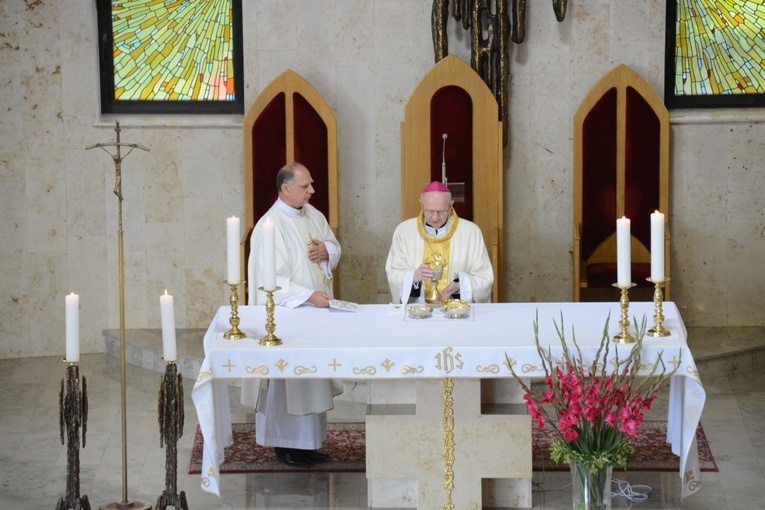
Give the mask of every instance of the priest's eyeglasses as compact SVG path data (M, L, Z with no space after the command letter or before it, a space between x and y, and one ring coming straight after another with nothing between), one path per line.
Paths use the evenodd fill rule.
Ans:
M437 216L441 217L446 215L450 212L451 208L446 208L448 209L439 210L423 209L424 214L427 216Z

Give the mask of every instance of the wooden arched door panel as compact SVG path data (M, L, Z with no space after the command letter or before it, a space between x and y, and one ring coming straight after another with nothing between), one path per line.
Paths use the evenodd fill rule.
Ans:
M630 219L632 239L631 246L632 280L639 287L653 288L646 279L650 274L650 214L657 210L663 213L667 222L669 209L669 114L661 99L641 77L626 65L620 65L600 80L591 90L582 102L574 117L574 301L588 298L582 294L590 294L593 300L603 300L610 294L619 292L611 286L616 280L616 219L624 216ZM665 275L670 275L669 229L665 226ZM665 298L669 299L669 281L665 288Z
M316 192L310 202L325 215L333 231L337 236L338 218L337 177L337 122L334 114L326 102L311 84L292 70L287 70L276 78L259 94L246 114L243 123L245 215L245 232L241 245L243 269L241 274L246 275L250 236L256 222L271 206L277 198L276 172L288 162L298 161L309 169L314 180ZM333 283L337 291L337 277L336 273Z
M401 126L402 190L402 219L414 217L420 212L419 196L424 185L435 180L442 181L443 134L447 134L445 154L447 182L450 186L454 183L464 183L464 201L455 201L455 209L458 215L474 222L481 228L495 274L492 298L494 302L502 301L503 259L502 249L503 231L503 184L502 123L498 121L498 105L490 90L475 71L456 56L450 55L440 61L424 76L411 95L405 107L404 120Z

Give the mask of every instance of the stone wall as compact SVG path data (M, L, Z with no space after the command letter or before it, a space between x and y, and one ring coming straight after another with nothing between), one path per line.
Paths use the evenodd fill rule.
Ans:
M123 163L126 328L159 328L159 296L166 288L175 298L177 328L205 328L217 307L225 303L225 217L243 215L241 117L132 116L108 117L99 115L95 11L93 0L41 0L34 2L0 1L0 111L0 358L54 355L64 352L64 294L80 293L82 352L104 351L103 330L119 328L117 200L112 193L114 166L109 154L84 147L114 140L115 121L120 120L122 141L150 146L151 152L133 151ZM389 301L383 268L392 232L400 217L400 128L404 104L419 80L434 63L430 31L430 2L409 0L247 0L243 2L246 105L276 76L289 67L312 83L336 112L339 132L339 236L344 248L340 298L365 303ZM550 2L528 2L527 41L511 48L509 143L505 152L505 284L507 301L569 301L572 296L572 118L580 102L597 80L620 63L628 64L663 94L665 4L664 0L629 1L570 1L566 21L557 23ZM765 152L765 116L755 110L726 112L673 112L671 181L672 293L688 325L765 325L762 266L765 252L762 156ZM468 60L467 36L450 20L450 52Z

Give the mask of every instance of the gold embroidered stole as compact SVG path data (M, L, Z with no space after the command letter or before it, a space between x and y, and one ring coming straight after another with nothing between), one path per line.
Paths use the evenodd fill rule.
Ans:
M298 229L301 233L301 237L306 240L306 258L308 258L307 251L313 244L314 237L311 232L311 223L307 216L303 215L301 217L293 219ZM313 267L312 269L314 273L314 281L317 286L316 290L320 290L329 293L330 283L320 263L311 263Z
M421 211L418 218L418 231L425 241L423 257L423 263L428 263L432 270L439 261L444 269L442 276L438 281L438 288L443 291L451 280L448 269L448 265L450 258L450 240L456 230L459 220L456 212L452 212L452 221L445 235L441 237L428 235L425 229L425 224L424 213Z

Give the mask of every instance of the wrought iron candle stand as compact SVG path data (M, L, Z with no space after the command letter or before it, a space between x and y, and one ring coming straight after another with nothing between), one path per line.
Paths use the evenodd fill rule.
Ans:
M60 431L61 443L64 444L66 435L67 453L67 480L66 497L60 498L55 510L90 510L90 505L87 495L80 496L79 460L80 438L80 430L82 430L82 446L85 447L87 426L87 390L85 377L82 378L82 391L79 385L79 369L77 363L63 360L68 363L66 370L66 380L62 379L59 399L60 411Z
M231 312L231 316L229 321L231 325L231 329L224 334L224 338L229 339L241 339L246 338L246 334L239 329L240 319L238 315L238 299L237 284L228 283L231 288L230 298ZM242 281L243 285L246 282Z
M620 302L620 306L621 314L619 323L621 332L613 337L615 342L623 344L634 343L636 340L635 336L628 331L630 325L628 309L629 311L629 299L628 295L629 289L635 286L634 282L626 286L620 286L617 284L613 284L613 286L619 288L621 293Z
M160 431L160 446L166 445L166 488L158 499L155 506L156 510L165 510L169 505L178 510L188 510L185 491L177 492L177 440L182 437L184 421L184 407L183 398L182 375L177 373L177 366L173 361L169 361L166 366L165 375L161 378L158 403L158 416Z
M649 330L646 334L651 337L664 337L668 336L672 333L663 326L664 317L663 314L663 303L664 295L662 289L669 277L662 281L654 281L650 278L647 278L648 281L654 283L655 288L653 296L655 308L655 312L654 317L655 327Z
M274 293L282 288L277 286L274 290L264 290L263 287L259 287L259 290L266 292L267 296L266 304L267 320L265 327L267 334L259 340L259 345L266 346L277 346L283 343L281 339L274 335L276 327L274 319L275 303L273 296Z

